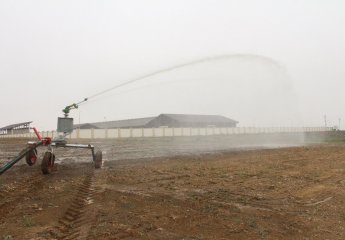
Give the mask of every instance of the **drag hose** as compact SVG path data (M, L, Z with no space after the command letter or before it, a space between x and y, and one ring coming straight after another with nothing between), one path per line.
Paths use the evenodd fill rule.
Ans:
M19 161L28 153L33 149L37 148L38 146L42 145L42 142L40 141L34 144L30 145L21 151L15 158L3 165L0 169L0 175L1 175L9 169L15 164Z

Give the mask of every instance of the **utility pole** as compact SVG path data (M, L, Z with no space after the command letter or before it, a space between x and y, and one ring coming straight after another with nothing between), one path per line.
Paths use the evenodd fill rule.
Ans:
M325 127L327 127L327 117L328 116L324 115L324 119Z

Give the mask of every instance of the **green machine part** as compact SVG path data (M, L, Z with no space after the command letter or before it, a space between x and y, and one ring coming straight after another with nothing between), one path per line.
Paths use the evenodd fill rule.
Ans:
M67 116L68 118L68 116L70 112L70 110L75 109L79 108L78 107L78 105L74 103L75 104L72 104L68 106L67 106L62 110L66 118Z
M65 117L69 117L68 116L70 112L70 110L74 109L78 109L79 105L84 102L88 100L88 98L85 98L84 100L78 103L74 103L65 107L62 111L64 113Z

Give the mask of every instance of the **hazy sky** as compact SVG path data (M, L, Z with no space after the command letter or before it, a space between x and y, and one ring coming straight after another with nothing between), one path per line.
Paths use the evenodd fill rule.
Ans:
M0 4L0 105L1 109L0 126L23 121L34 121L34 125L44 130L55 129L57 116L61 116L64 106L120 83L157 70L201 58L217 55L242 54L247 57L242 57L206 63L162 74L110 93L83 106L72 114L76 121L86 122L152 116L162 113L185 113L220 114L238 120L242 126L286 126L291 125L320 126L324 124L322 116L327 115L328 125L337 125L340 117L345 122L344 106L345 100L345 2L340 0L285 1L269 0L230 0L138 1L70 1L28 1L2 0Z

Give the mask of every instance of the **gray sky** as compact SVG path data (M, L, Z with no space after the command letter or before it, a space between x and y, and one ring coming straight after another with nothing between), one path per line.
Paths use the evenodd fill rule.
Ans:
M5 0L0 2L0 105L1 109L0 126L22 121L33 120L36 126L43 130L56 129L56 117L62 116L61 110L65 106L120 83L157 70L201 58L227 54L242 54L246 56L201 64L161 74L107 94L83 106L72 114L76 121L86 122L152 116L162 113L186 113L221 114L239 121L242 126L323 126L323 115L326 114L330 125L338 125L338 119L342 117L345 126L344 102L345 50L345 2L340 0L281 1L267 0L209 1L203 0L175 1L128 1L15 1Z

